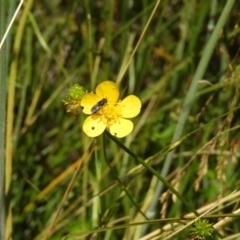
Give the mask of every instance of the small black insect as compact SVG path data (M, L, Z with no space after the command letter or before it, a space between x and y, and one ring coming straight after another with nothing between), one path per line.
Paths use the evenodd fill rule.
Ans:
M91 113L93 114L99 111L101 107L105 105L107 102L107 100L108 99L104 98L98 102L96 102L98 103L91 108Z

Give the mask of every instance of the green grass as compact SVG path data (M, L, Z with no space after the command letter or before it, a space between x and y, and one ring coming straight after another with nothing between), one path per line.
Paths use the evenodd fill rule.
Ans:
M9 46L3 54L6 58L7 67L1 62L1 71L6 71L8 76L7 122L5 131L6 135L5 176L6 188L11 187L6 200L6 236L12 235L12 239L81 239L146 239L190 239L193 234L194 223L199 217L207 219L214 228L212 232L213 239L237 239L240 230L239 221L239 159L240 155L239 140L239 78L240 74L239 59L239 3L235 1L163 1L157 6L158 1L34 1L26 0L7 40ZM134 120L134 131L127 137L117 141L107 133L94 139L89 138L82 132L82 125L86 115L80 113L78 117L67 114L62 101L67 93L67 89L76 83L91 91L103 80L118 81L122 99L129 94L137 95L143 103L141 112ZM12 16L12 1L6 3L7 15ZM1 147L1 157L5 153Z

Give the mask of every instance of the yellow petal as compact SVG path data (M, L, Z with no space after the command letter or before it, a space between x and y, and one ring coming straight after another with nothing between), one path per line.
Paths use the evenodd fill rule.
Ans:
M86 118L83 124L83 131L90 137L96 137L103 133L106 127L106 126L103 122L98 119L95 119L91 116L90 116Z
M103 100L100 97L93 93L86 93L83 97L81 101L81 103L82 111L86 114L92 114L91 110L93 106L97 104L100 100Z
M133 95L129 95L119 103L119 104L121 108L121 117L126 118L132 118L136 116L140 113L141 107L142 106L141 102L139 98Z
M121 118L119 118L119 122L116 123L110 126L110 132L112 135L117 137L120 138L124 137L131 133L133 129L133 123L129 120Z
M111 81L104 81L97 86L96 91L96 95L98 95L101 99L106 98L110 104L115 104L117 101L119 97L119 92L117 84Z

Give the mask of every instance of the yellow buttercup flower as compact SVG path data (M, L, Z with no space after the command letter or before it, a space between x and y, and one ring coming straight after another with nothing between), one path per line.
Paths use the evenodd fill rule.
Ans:
M82 97L81 104L82 112L91 116L87 117L83 124L83 131L90 137L94 137L98 136L103 133L106 128L109 129L111 134L119 138L125 137L132 132L133 128L133 122L125 118L132 118L136 116L140 113L141 107L141 102L139 98L131 94L121 101L119 98L119 92L117 84L111 81L104 81L97 86L96 90L96 94L92 93L87 93Z

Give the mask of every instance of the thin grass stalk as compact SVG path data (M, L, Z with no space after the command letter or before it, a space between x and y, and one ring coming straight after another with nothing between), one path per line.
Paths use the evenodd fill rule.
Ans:
M52 221L51 222L49 228L47 229L46 236L43 238L47 240L50 237L52 228L54 227L58 220L60 213L61 210L65 201L66 201L69 195L73 188L78 176L79 170L80 172L80 168L82 165L83 161L79 161L79 163L77 167L75 172L74 172L72 177L68 185L66 191L65 189L64 195L56 210L55 214ZM82 159L82 160L86 158L89 159L89 158L92 154L93 151L87 151L83 154ZM89 149L92 143L92 140L91 140L88 145L87 149Z
M86 0L84 2L84 3L86 10L87 14L88 32L88 43L87 56L89 67L89 71L91 79L91 84L92 88L94 87L93 76L93 46L92 29L92 25L91 20L92 22L90 9L89 4L90 3Z
M17 114L16 121L14 136L14 152L15 152L18 142L20 131L22 120L24 115L24 111L26 103L26 99L27 87L31 79L32 73L32 46L33 32L31 28L29 26L27 29L26 39L27 37L27 43L25 47L26 49L26 60L27 72L22 84L21 95L19 103L19 110Z
M95 150L94 153L95 169L96 173L95 178L96 179L92 180L97 182L93 190L93 194L96 195L100 192L101 181L102 163L101 159L102 159L98 151ZM96 196L98 197L94 198L92 206L92 217L91 215L92 221L92 226L94 226L98 225L99 222L101 222L100 217L100 213L103 211L101 202L101 198L100 196ZM84 175L86 175L83 177L88 177L86 176L90 174L86 172L88 171L85 171ZM96 139L95 138L95 142L96 146L98 144L98 140ZM99 144L102 146L102 141L100 139ZM101 146L101 150L102 148Z
M96 86L97 78L99 72L99 68L101 60L101 53L102 53L105 41L105 39L103 38L101 38L98 45L98 49L97 50L98 54L95 59L93 68L92 77L92 85L95 86Z
M6 44L2 44L4 45L0 51L0 239L5 239L5 205L4 184L4 179L5 175L4 171L5 165L5 156L4 152L5 146L5 132L6 100L6 83L7 77L6 56ZM5 31L6 26L5 25L5 0L1 0L0 3L0 38L1 40L3 36Z
M6 154L5 177L5 192L6 196L10 196L10 190L11 192L10 185L11 187L12 169L13 146L13 133L14 115L14 111L15 101L14 103L15 95L15 86L17 74L18 64L18 57L20 50L24 28L26 23L27 15L32 5L33 1L34 0L30 0L26 2L24 10L18 27L17 32L14 43L13 50L15 54L15 57L11 63L8 90L8 100L7 117L6 138ZM6 209L6 238L11 240L12 230L12 222L11 203L9 198L9 202L7 203L8 209Z
M113 35L112 37L113 27L112 23L114 20L114 1L108 1L107 10L108 8L108 13L106 16L105 25L106 23L105 36L105 45L104 49L105 55L107 58L111 59L111 50L113 46ZM110 72L111 70L111 66L110 61L104 61L103 64L103 76L102 74L103 79L109 79Z
M11 20L5 32L4 33L4 34L1 38L0 45L0 49L1 49L4 43L4 42L6 39L8 35L14 21L24 1L22 0L18 6L18 7L13 16L11 19Z
M14 13L18 11L15 11L17 5L17 1L13 0L11 0L8 8L7 24L11 25L10 24L11 21L14 17ZM11 31L10 31L8 35L7 34L6 48L7 54L7 58L6 65L9 66L10 53L12 40L13 35ZM22 3L20 2L19 4L21 8L22 4Z
M208 64L219 37L219 34L222 28L225 24L229 16L229 14L234 4L234 0L228 0L224 8L213 32L203 52L202 57L199 63L196 71L193 77L191 85L184 101L181 114L180 114L178 122L171 142L173 143L177 141L180 137L183 131L185 124L190 112L193 103L195 99L198 86L198 81L202 79L206 70ZM164 178L168 174L173 158L175 150L174 149L168 153L162 170L161 174ZM161 193L163 188L163 184L160 180L157 187L156 186L155 196L153 201L148 210L149 213L154 211L159 200L159 196Z
M120 84L123 79L124 76L132 60L132 59L134 56L139 47L140 43L141 43L144 36L154 15L161 1L162 0L158 0L155 5L153 11L152 11L150 16L143 30L131 55L130 56L130 57L127 63L126 64L125 68L120 72L116 82L118 84Z
M148 220L147 216L143 213L141 209L134 200L131 195L127 189L127 186L124 185L121 180L118 176L114 169L111 165L109 161L108 161L106 149L107 144L106 143L106 137L104 133L103 138L103 148L104 158L106 163L110 169L119 185L122 191L126 194L130 201L139 213L147 220Z

